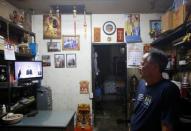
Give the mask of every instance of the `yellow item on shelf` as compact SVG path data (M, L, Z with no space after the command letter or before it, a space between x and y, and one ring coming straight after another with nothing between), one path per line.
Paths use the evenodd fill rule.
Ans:
M91 126L90 110L90 105L88 104L78 104L77 115L76 127L85 128L90 128Z

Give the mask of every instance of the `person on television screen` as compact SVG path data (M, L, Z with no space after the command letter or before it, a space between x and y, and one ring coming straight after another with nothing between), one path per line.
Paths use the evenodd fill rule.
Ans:
M18 78L19 79L21 75L21 69L19 69Z

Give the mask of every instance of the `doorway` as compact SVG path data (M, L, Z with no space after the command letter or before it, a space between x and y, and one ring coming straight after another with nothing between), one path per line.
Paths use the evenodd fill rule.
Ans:
M126 62L127 58L126 53L126 45L125 43L123 44L115 44L105 45L101 44L92 46L92 50L93 62L92 61L93 70L92 74L93 78L93 91L94 95L93 104L94 119L95 127L100 128L96 130L102 130L107 128L108 127L104 127L109 124L105 124L101 122L103 121L107 123L108 121L110 126L108 129L118 127L118 130L122 122L125 124L127 117L127 69ZM105 126L103 127L99 127L101 126Z

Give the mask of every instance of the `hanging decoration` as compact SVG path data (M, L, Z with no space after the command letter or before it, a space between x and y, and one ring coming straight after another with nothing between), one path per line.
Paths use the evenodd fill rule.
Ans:
M73 8L73 13L74 25L74 36L76 36L76 21L77 11L75 5Z
M84 9L84 37L87 38L87 29L86 16L86 9Z
M60 11L58 6L56 10L56 14L59 18L60 14Z

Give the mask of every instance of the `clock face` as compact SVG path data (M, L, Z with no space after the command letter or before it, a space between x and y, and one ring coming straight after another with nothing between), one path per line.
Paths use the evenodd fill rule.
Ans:
M114 34L116 30L116 26L114 22L110 21L106 21L108 22L105 22L103 26L103 30L105 34L110 35Z

